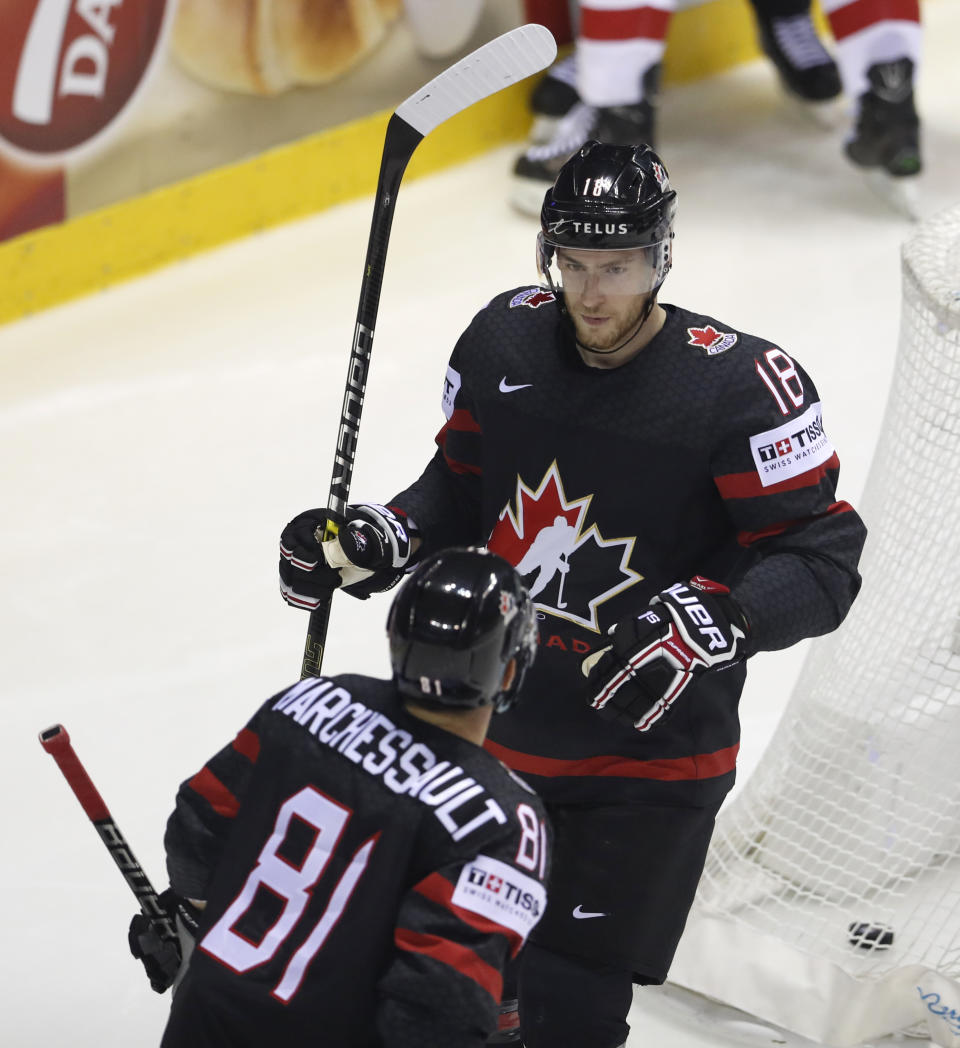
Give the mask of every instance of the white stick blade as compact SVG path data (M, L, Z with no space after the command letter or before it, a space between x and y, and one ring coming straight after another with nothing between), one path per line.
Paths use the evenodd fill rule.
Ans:
M532 22L516 28L483 45L444 71L399 105L395 113L421 134L425 136L441 123L484 98L544 69L554 61L557 51L556 41L548 29Z

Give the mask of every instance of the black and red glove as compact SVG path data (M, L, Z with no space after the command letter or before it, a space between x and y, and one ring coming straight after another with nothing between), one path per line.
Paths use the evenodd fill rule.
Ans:
M393 587L403 576L412 556L414 529L404 516L386 507L372 504L348 505L344 518L325 509L315 509L299 514L283 530L280 541L280 589L284 600L292 606L313 610L330 591L342 587L345 592L361 599ZM336 536L323 540L328 519L336 527Z
M192 902L176 894L170 887L157 897L159 905L166 917L168 925L176 929L177 938L169 938L162 935L156 920L143 913L136 914L131 920L128 931L128 942L131 954L143 964L152 989L158 993L162 993L175 984L183 966L189 961L197 935L200 912Z
M590 687L590 705L606 718L626 721L642 732L648 731L669 709L696 676L734 666L746 657L744 646L748 629L746 619L726 586L698 576L688 581L674 584L657 595L643 612L621 619L610 631L612 645L590 655L582 665Z

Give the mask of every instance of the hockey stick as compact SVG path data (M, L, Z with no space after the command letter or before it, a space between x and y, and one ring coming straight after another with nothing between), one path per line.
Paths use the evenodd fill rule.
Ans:
M547 67L556 58L557 44L548 29L535 23L519 27L488 42L447 69L401 103L388 121L364 268L356 325L351 350L327 507L328 511L342 516L346 509L356 452L357 439L388 245L398 189L408 163L421 140L443 122L477 102ZM320 674L332 598L329 592L311 612L301 668L301 679ZM328 523L323 536L325 540L335 537L336 527Z
M115 823L102 798L73 749L66 729L58 724L39 733L40 744L54 759L136 898L144 915L153 923L161 939L173 941L179 945L179 939L173 921L160 903L152 884Z

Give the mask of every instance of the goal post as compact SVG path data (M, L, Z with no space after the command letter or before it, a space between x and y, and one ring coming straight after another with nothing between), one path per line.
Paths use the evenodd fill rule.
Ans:
M923 223L902 248L902 312L896 360L881 431L859 506L869 531L861 563L863 589L840 630L814 642L778 726L755 771L719 816L703 876L670 976L670 982L819 1043L841 1048L898 1033L914 1034L950 1048L960 1048L960 211L959 205Z

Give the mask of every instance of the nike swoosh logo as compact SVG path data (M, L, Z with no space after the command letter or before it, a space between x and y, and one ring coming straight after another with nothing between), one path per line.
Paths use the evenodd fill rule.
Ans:
M499 389L503 393L508 393L522 389L532 387L532 383L514 385L508 384L505 377L500 380Z
M606 917L608 914L601 912L593 912L583 911L581 906L579 905L573 910L572 914L575 919L584 919L600 917Z

